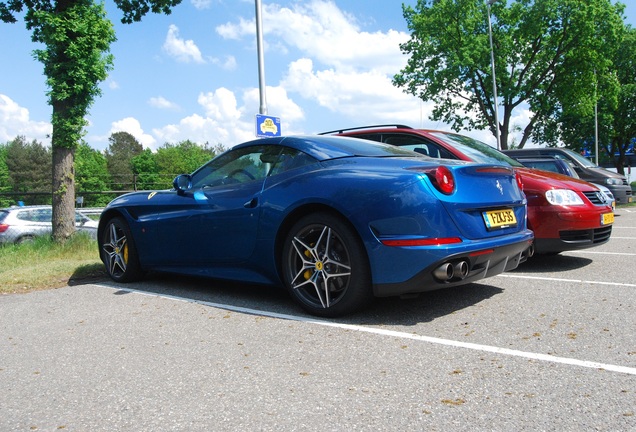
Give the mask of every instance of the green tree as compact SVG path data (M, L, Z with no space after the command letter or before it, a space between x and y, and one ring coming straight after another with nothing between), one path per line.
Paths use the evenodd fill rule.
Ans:
M109 138L109 146L105 153L108 170L112 179L112 189L120 191L133 189L134 179L133 167L131 163L132 159L143 152L143 148L142 144L138 142L134 136L127 132L115 132Z
M8 171L8 178L11 192L20 194L15 196L15 201L23 201L28 204L51 204L50 194L51 186L51 168L52 164L51 151L35 140L27 142L24 136L19 136L7 144L5 148L5 160Z
M170 185L172 180L176 175L186 173L191 173L206 162L210 160L215 154L215 149L211 148L206 144L205 146L200 146L190 140L186 140L176 144L166 143L157 150L155 157L159 174L160 174L163 181L168 180Z
M135 179L135 190L147 190L163 188L168 188L169 186L160 181L157 165L155 160L155 156L150 149L144 149L141 153L135 156L131 160L131 164Z
M76 188L78 196L82 196L84 200L84 206L91 207L105 206L114 196L98 193L107 191L111 182L107 167L107 162L105 156L100 152L90 147L87 143L83 142L78 148L75 155Z
M12 204L15 201L5 194L11 190L8 167L6 161L7 145L2 144L4 145L0 145L0 207L6 207Z
M620 42L613 58L613 68L605 75L599 75L595 83L596 85L598 121L597 122L593 111L580 116L577 112L572 113L565 110L559 121L559 125L563 132L563 139L569 147L579 150L585 149L595 150L596 125L598 124L599 159L606 162L613 162L618 171L623 174L627 159L626 154L636 136L636 30L627 24L624 29Z
M518 146L523 147L529 139L541 140L546 134L545 125L558 116L564 104L569 106L571 111L590 112L595 101L589 87L596 74L605 74L611 66L611 51L616 44L622 24L623 4L612 4L610 0L513 0L496 2L492 6L492 27L499 108L499 126L502 149L508 148L510 132L518 128L524 132ZM407 64L394 78L394 84L409 93L435 105L430 119L446 121L455 129L488 129L496 136L494 103L488 29L487 2L483 0L418 0L416 7L402 6L411 34L410 40L400 46L409 57ZM530 114L529 122L522 128L511 123L514 110L528 106Z
M52 107L52 120L53 178L52 182L53 200L53 237L59 241L66 239L74 232L75 173L73 168L75 151L79 145L86 123L85 117L91 104L100 93L98 85L107 77L107 73L112 67L113 59L109 52L111 43L116 40L112 23L107 19L103 3L95 3L91 0L9 0L0 2L0 19L6 23L13 23L17 21L16 15L25 10L24 19L28 30L32 31L32 42L44 44L45 49L34 49L34 57L44 64L44 73L47 78L49 103ZM127 23L140 20L149 11L168 14L173 6L179 4L181 0L113 0L123 14L122 22Z

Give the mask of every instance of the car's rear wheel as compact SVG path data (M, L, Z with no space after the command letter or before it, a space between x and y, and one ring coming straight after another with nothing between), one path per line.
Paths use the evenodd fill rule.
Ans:
M120 218L114 218L108 221L102 234L101 250L102 260L105 264L108 275L116 282L127 282L138 280L143 274L141 270L136 249L134 243L130 230L126 222Z
M331 317L352 313L368 305L373 298L368 259L361 241L349 225L337 217L328 213L317 213L303 217L291 229L285 241L283 252L282 266L284 281L293 298L309 313L320 316Z

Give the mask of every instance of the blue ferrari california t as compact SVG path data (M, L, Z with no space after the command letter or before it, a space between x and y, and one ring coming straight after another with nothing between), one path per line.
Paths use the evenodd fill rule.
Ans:
M398 147L350 138L323 136L298 136L261 139L237 145L192 173L177 176L172 190L134 192L118 197L107 206L101 217L98 231L99 253L111 278L118 282L136 281L148 270L171 272L285 286L299 305L311 314L330 317L352 313L369 304L374 297L405 295L465 284L515 268L525 259L534 236L526 225L526 201L518 179L509 167L434 159Z

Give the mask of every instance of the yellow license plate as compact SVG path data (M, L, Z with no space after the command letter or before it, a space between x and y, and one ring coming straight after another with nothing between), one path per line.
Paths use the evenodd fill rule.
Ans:
M501 228L506 228L511 226L515 226L517 222L515 215L512 209L504 209L502 210L497 210L487 211L482 213L487 229L490 230Z
M614 213L605 213L607 214L602 214L601 224L604 225L608 225L614 223Z

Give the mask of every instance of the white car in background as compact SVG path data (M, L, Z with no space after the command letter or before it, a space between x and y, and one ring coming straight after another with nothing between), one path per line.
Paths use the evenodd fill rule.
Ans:
M36 236L50 235L52 231L52 206L41 205L43 206L18 206L0 209L0 244L20 243L33 240ZM92 238L96 238L97 233L98 221L92 219L75 210L75 221L76 229L81 232L87 232Z

